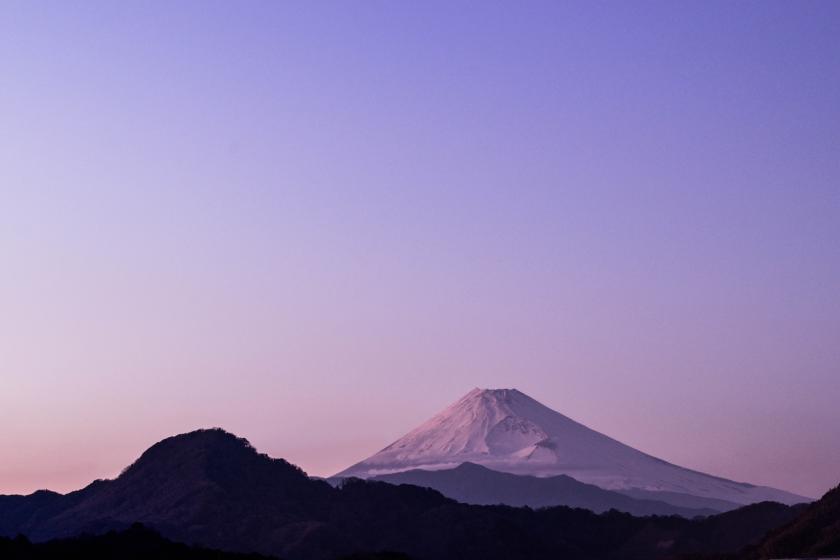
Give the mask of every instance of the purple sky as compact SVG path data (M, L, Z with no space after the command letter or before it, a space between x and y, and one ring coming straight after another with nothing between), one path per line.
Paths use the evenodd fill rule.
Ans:
M243 2L10 2L0 11L0 493L75 489L95 478L114 476L147 446L166 436L200 427L222 426L318 475L332 474L384 446L473 387L514 387L599 431L682 466L816 496L840 481L840 3L836 2Z

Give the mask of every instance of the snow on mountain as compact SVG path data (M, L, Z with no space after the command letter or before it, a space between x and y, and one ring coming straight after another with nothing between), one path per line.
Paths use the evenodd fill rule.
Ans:
M671 495L696 497L745 504L769 500L789 504L804 502L810 499L777 489L736 482L680 467L641 452L591 429L545 406L515 389L474 389L455 403L381 451L339 473L335 477L370 477L420 468L430 470L450 469L468 461L498 471L544 477L565 474L583 482L611 490L661 492L662 500L668 502Z

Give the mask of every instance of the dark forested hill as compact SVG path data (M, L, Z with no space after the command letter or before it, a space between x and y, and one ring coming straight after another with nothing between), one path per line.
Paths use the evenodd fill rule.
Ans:
M751 560L787 557L795 557L840 556L840 485L824 495L820 500L803 507L802 513L793 521L770 532L758 546L748 552L745 556Z

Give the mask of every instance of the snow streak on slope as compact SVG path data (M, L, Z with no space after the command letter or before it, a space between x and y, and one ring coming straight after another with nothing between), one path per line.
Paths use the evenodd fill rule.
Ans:
M768 500L791 504L809 500L784 491L735 482L679 467L641 452L584 426L549 408L515 389L482 390L474 389L454 404L378 453L336 475L340 477L369 477L417 468L430 469L449 469L465 462L472 462L500 471L538 476L568 475L581 481L612 490L640 489L648 491L684 494L745 504Z

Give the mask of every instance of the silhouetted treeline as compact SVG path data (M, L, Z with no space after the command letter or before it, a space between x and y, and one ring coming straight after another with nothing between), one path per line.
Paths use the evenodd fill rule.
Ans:
M83 535L75 538L55 540L42 543L32 543L24 535L12 539L0 537L0 559L7 560L196 560L270 560L267 556L226 552L191 546L166 540L156 532L138 523L123 531L112 531L100 536Z
M796 519L773 530L766 536L759 545L748 550L744 557L748 560L789 557L804 557L833 556L840 557L840 485L823 496L820 500L808 505Z
M819 500L811 504L796 506L800 513L794 519L786 523L781 523L769 532L755 544L747 546L727 554L698 554L687 556L683 560L769 560L775 558L815 558L840 557L840 485L826 494ZM724 516L709 517L709 522L714 523L725 521ZM703 540L708 541L716 537L713 532L703 536Z

